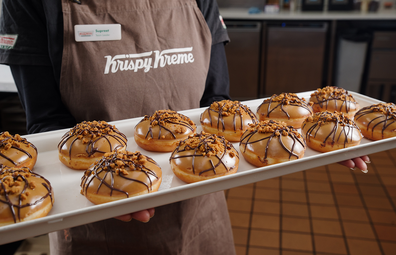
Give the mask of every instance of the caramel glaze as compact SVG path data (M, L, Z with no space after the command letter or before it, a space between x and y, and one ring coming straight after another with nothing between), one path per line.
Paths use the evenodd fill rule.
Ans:
M212 103L210 107L201 114L200 121L202 125L209 125L223 131L228 130L235 130L233 131L241 130L245 130L249 124L258 122L256 115L246 106L237 101L224 100Z
M308 118L304 121L302 128L302 132L307 142L308 146L312 148L310 145L311 140L319 140L321 148L316 148L323 152L333 150L332 148L337 149L337 145L344 148L355 145L359 144L361 139L362 139L362 135L359 128L354 121L345 116L343 113L337 112L332 113L327 111L319 112Z
M249 151L257 155L258 160L262 163L262 166L269 164L268 158L278 159L273 162L281 162L285 160L289 160L301 158L304 154L306 147L303 137L291 126L287 126L286 123L272 120L265 120L267 121L262 121L255 125L251 125L249 129L247 129L241 138L239 146L242 153Z
M180 142L175 150L171 153L170 161L173 165L178 167L181 171L195 175L202 176L210 176L223 175L237 168L239 163L239 156L232 144L223 137L202 132L201 133L192 135L188 138Z
M143 155L139 152L126 152L118 152L106 153L104 157L93 165L90 169L86 170L81 182L81 192L83 195L88 197L88 193L92 193L105 196L123 198L127 198L137 193L141 193L145 191L149 193L153 191L153 185L162 180L162 172L160 166L151 158Z
M67 153L70 159L73 157L79 157L83 156L88 157L92 157L96 154L102 154L120 149L126 147L127 141L127 137L114 126L109 124L104 121L97 121L89 122L85 121L78 124L65 134L63 136L58 145L58 149L60 153Z
M22 221L27 217L50 204L51 208L54 202L53 191L50 182L42 176L36 173L32 172L29 168L25 167L18 168L16 167L4 167L0 167L0 225L7 224L12 219L14 223Z
M16 166L28 166L27 161L31 160L35 161L28 165L30 165L32 169L36 161L37 153L37 148L33 144L29 142L24 138L21 137L17 134L13 136L6 132L2 132L0 135L0 165L3 165L11 167Z
M155 112L152 116L146 116L136 125L135 130L135 134L145 139L164 139L168 140L179 139L182 137L185 138L189 135L195 132L196 126L188 117L174 111L170 110L160 110Z
M310 102L308 103L304 100L299 98L296 94L292 93L283 93L278 95L274 94L271 98L264 100L257 110L258 115L260 121L271 119L280 120L286 117L288 119L284 120L288 125L292 125L292 122L288 123L287 120L295 119L301 119L301 121L297 121L301 124L304 118L313 115L313 110L311 106L314 103ZM299 126L294 128L301 128Z
M350 118L354 117L349 115L350 112L354 113L358 110L359 106L356 100L345 89L332 86L328 86L321 89L319 89L313 93L311 95L310 101L314 103L313 108L315 113L316 112L327 110L332 112L337 111L347 114Z
M358 111L355 115L355 121L361 130L365 137L374 140L378 140L391 137L396 136L396 105L393 103L381 103L365 107ZM377 134L378 131L381 134Z

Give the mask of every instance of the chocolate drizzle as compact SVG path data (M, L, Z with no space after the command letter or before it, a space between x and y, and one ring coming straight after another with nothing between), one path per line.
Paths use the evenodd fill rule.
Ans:
M185 158L192 158L192 170L193 174L197 174L197 170L195 166L195 160L198 158L208 158L211 168L199 170L198 176L208 172L212 172L215 176L217 174L216 169L222 164L227 172L228 172L235 168L236 166L227 167L227 166L223 160L227 153L229 153L231 157L239 157L239 156L231 143L227 141L224 137L213 134L208 134L204 132L199 133L201 134L196 134L192 135L188 138L178 143L178 145L171 155L170 160ZM191 152L191 154L183 155L178 155L184 152ZM216 164L211 157L215 157L218 161ZM233 149L236 153L229 151Z
M372 130L372 133L374 133L374 129L378 127L378 126L382 127L381 129L382 139L384 135L384 131L390 126L395 123L396 123L396 105L392 103L379 103L381 104L377 104L365 107L359 110L355 115L355 120L357 120L365 115L372 113L378 113L379 115L378 117L374 118L369 122L368 123L366 129L368 131L371 125Z
M138 124L144 121L150 121L150 126L145 136L145 139L151 138L152 139L154 138L153 129L154 125L159 127L158 137L155 139L162 139L162 130L168 131L175 140L176 138L176 132L180 133L184 133L184 128L189 129L194 132L196 128L194 123L186 116L171 110L158 110L151 116L146 115ZM180 128L173 128L171 129L166 126L169 125L175 125Z
M245 132L241 138L240 145L239 143L241 149L242 147L245 153L248 145L258 143L267 140L266 145L263 157L258 157L261 162L266 163L268 155L269 147L270 142L274 139L277 139L279 143L285 151L289 153L289 160L293 157L298 159L299 157L294 151L296 144L300 144L305 150L306 146L304 139L292 126L288 126L283 122L271 120L266 121L262 121L255 125L251 125L249 129L245 131ZM291 148L287 147L282 140L282 136L288 136L293 141ZM254 139L253 136L259 133L267 133L270 134L259 139Z
M6 204L11 212L13 217L14 223L21 221L21 209L28 207L35 206L41 203L49 196L52 204L53 204L53 199L52 188L50 182L42 176L36 173L32 172L29 168L25 167L18 168L14 167L10 167L0 166L0 203ZM24 203L24 200L28 199L29 195L29 188L31 191L38 184L32 184L34 183L28 180L33 177L43 180L38 185L42 185L45 189L48 192L38 199L29 203ZM17 185L23 189L20 190L12 190L16 186L10 187L10 183L20 183ZM13 202L11 196L15 196L15 192L19 194L16 195L17 199L17 202Z
M212 113L217 115L217 119L216 128L219 130L225 131L226 127L225 126L224 116L228 116L234 113L233 122L233 128L235 132L238 128L242 131L244 128L243 115L244 111L250 117L251 123L257 123L258 121L256 115L246 106L240 103L239 101L223 100L223 101L214 102L208 109L208 113L210 121L210 125L212 128L214 124L212 120ZM241 119L240 120L240 125L241 126L237 127L237 118ZM202 121L202 115L201 117L201 123Z
M313 96L316 100L315 104L319 105L321 109L322 108L327 110L329 102L334 101L336 111L340 111L344 106L347 114L351 109L352 104L356 106L357 104L356 100L344 89L333 86L328 86L318 90L311 94L311 101ZM338 105L338 101L342 101L340 105Z
M312 108L310 106L306 101L299 98L296 94L292 93L283 93L279 95L274 94L271 98L264 100L263 103L257 108L260 109L264 104L268 103L266 117L270 117L271 113L275 112L273 111L280 109L290 120L290 116L288 112L284 110L284 106L288 106L289 105L299 107L301 107L305 109L311 114L313 114ZM272 109L270 107L274 105L275 105Z
M126 146L127 142L126 136L122 133L114 126L109 124L104 121L97 121L89 122L85 121L78 124L74 127L62 137L58 145L58 149L61 150L68 140L73 139L69 147L69 158L71 158L73 145L77 140L82 140L86 147L85 151L89 157L96 153L105 153L108 151L101 151L96 147L96 143L97 143L102 139L106 140L110 148L110 151L113 151L112 144L108 137L114 138L119 144L114 148L114 152L115 151Z
M32 155L27 151L21 148L21 144L23 144L29 147L32 147L37 153L37 148L31 143L26 140L27 139L20 137L17 133L14 137L7 132L3 132L1 133L0 134L0 165L5 163L6 160L15 166L16 166L21 162L16 162L10 158L6 156L6 151L11 149L13 150L17 150L23 153L29 157L30 158L32 158Z
M148 162L160 168L160 166L151 158L143 155L139 152L131 153L133 152L114 152L112 153L106 153L104 157L95 164L92 169L86 170L81 182L82 194L86 195L88 188L95 179L101 181L97 188L96 195L102 187L105 186L110 189L110 196L113 196L113 192L116 191L125 194L126 197L129 197L129 192L115 188L115 178L121 178L132 183L136 182L146 187L148 192L151 192L153 184L152 177L159 179L154 170L147 168L146 163ZM146 182L136 179L128 177L128 173L133 171L138 171L143 173L147 178L149 182ZM108 176L110 178L110 182L105 181Z
M360 130L354 121L353 121L347 117L342 113L336 112L333 113L326 111L322 112L318 112L312 117L308 117L303 124L303 131L308 122L313 124L306 132L305 136L308 142L311 138L311 136L315 138L317 134L320 129L324 125L328 123L334 123L334 126L326 137L323 141L321 145L324 147L326 143L331 138L330 144L333 145L341 139L344 139L344 149L347 143L352 141L353 139L354 132L360 132ZM341 126L341 131L337 137L337 131Z

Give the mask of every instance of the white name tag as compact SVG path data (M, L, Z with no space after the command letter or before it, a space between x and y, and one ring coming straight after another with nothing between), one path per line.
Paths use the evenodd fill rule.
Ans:
M74 26L75 34L75 39L77 42L92 41L102 41L117 40L121 40L121 25L119 24L100 24L96 25L76 25Z

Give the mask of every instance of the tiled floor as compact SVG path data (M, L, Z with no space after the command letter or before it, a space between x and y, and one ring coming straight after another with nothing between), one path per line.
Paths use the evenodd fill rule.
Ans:
M396 149L370 155L369 173L365 174L358 170L352 171L338 164L334 164L316 168L227 190L226 194L234 235L236 251L238 255L338 255L342 254L355 255L396 255Z

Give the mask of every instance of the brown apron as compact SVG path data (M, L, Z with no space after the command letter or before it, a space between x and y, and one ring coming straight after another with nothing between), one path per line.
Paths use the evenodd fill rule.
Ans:
M119 0L105 1L83 0L81 6L69 0L62 0L62 4L64 23L64 46L60 88L63 101L77 121L101 119L110 121L152 114L155 110L164 109L180 110L198 108L200 99L203 93L210 59L211 41L211 34L204 18L195 1L191 0L149 0L131 1ZM94 24L121 24L122 39L117 41L75 42L74 29L75 24L79 25Z
M152 114L157 109L167 109L180 110L199 107L199 102L203 92L210 58L211 38L210 32L204 19L194 0L137 0L133 1L117 0L108 1L100 0L83 0L81 6L68 0L62 0L64 24L64 46L61 79L61 89L62 99L78 121L87 120L104 120L108 121ZM223 191L159 207L149 223L143 223L133 220L127 223L111 219L50 233L50 242L51 254L96 254L154 254L158 255L167 254L218 254L231 255L235 253L231 227ZM74 42L74 24L116 24L122 26L122 41ZM184 60L177 62L178 55L184 55Z

